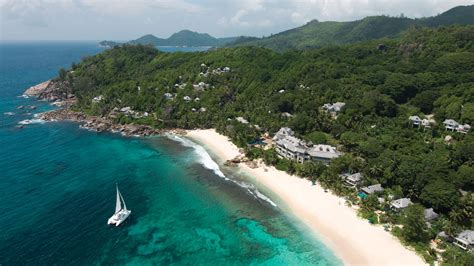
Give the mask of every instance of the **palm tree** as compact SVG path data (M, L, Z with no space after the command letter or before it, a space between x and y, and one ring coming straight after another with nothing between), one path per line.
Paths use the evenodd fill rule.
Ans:
M379 164L377 165L373 165L373 166L369 168L369 174L374 178L376 178L382 175L383 171L383 169L381 165Z
M464 213L459 209L453 209L449 214L450 219L455 222L457 223L461 222L464 218Z

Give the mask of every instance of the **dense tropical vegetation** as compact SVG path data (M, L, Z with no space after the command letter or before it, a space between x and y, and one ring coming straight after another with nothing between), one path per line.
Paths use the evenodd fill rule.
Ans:
M125 45L111 49L73 65L70 73L60 72L60 78L69 82L78 100L74 108L96 115L107 115L114 109L128 106L137 111L146 112L154 115L137 119L124 115L115 118L121 123L141 123L160 128L214 128L228 136L252 158L258 157L280 169L317 181L339 194L347 196L350 202L357 203L356 194L342 184L339 173L350 171L361 171L366 177L364 185L380 183L386 188L383 198L408 196L416 204L401 213L387 213L377 218L375 211L386 207L371 196L361 202L361 215L374 222L390 222L404 225L392 231L408 244L413 246L430 262L436 255L427 243L443 230L451 235L474 226L474 135L445 131L441 123L446 117L474 125L474 26L449 26L451 27L411 29L398 40L384 39L344 46L330 46L318 49L280 53L265 48L251 47L223 48L206 52L186 53L163 53L150 46ZM289 126L301 137L316 143L329 143L337 146L346 153L328 166L313 162L300 164L278 158L274 150L264 150L248 145L267 131L271 135L283 126ZM448 243L443 254L446 263L470 265L473 261L473 253L463 252ZM408 120L409 115L423 116L432 114L438 124L427 130L412 127ZM320 109L323 103L345 101L345 106L335 119ZM442 216L428 228L422 217L423 207L433 209ZM210 85L203 89L193 87L200 82ZM103 100L97 103L91 100L98 95L103 95ZM248 124L237 121L236 116L249 120ZM230 71L211 72L229 66Z
M332 21L322 22L315 20L297 28L288 30L268 37L258 38L241 37L228 45L235 46L247 45L264 47L279 51L291 49L304 49L312 47L319 47L338 44L347 44L382 38L388 38L399 37L407 30L413 27L432 27L445 26L457 24L464 25L474 25L474 5L470 6L458 6L436 16L417 19L412 19L404 17L402 13L399 17L379 16L374 16L355 21L343 22L336 22Z

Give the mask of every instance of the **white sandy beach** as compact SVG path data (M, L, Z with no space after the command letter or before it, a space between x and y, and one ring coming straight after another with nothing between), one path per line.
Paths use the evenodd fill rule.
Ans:
M415 252L407 249L396 238L379 226L370 225L367 221L358 217L355 210L345 205L344 200L330 193L325 192L319 185L313 186L310 181L289 175L272 167L260 167L253 169L241 163L239 168L252 178L257 185L261 185L274 193L285 206L279 206L285 210L288 209L296 217L309 227L326 245L332 249L339 258L347 265L423 265L427 264ZM204 146L222 161L234 158L239 154L238 148L229 141L227 137L219 134L214 130L193 130L188 132L187 136Z

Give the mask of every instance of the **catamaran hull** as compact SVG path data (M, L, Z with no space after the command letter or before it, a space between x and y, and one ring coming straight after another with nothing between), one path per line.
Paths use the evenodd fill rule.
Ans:
M131 213L131 211L129 210L121 210L121 211L115 214L111 217L110 217L108 221L108 225L115 224L115 226L118 226L126 220Z

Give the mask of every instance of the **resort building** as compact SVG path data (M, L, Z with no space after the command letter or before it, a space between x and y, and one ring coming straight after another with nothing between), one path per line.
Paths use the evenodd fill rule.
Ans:
M179 84L175 83L177 84L174 84L174 87L178 89L184 89L185 88L187 84L185 83Z
M434 220L438 218L439 215L435 212L434 212L433 208L428 208L430 209L425 209L424 212L424 216L426 221L429 222Z
M460 133L466 134L470 131L471 127L469 124L466 124L462 125L456 121L452 119L446 119L443 123L445 127L445 130L456 131Z
M422 119L418 116L411 116L410 115L409 120L411 123L413 127L419 127L421 125L422 121Z
M457 129L455 130L460 133L466 134L470 131L471 127L469 124L465 124L463 125L459 125Z
M418 127L422 126L425 128L431 128L431 125L435 123L436 122L432 119L425 119L427 118L422 119L418 116L410 116L409 119L410 124L411 122L412 127Z
M189 96L185 96L184 95L183 100L187 102L191 101L191 97Z
M361 191L366 194L369 195L376 193L379 193L384 191L384 188L380 185L382 184L374 184L376 185L372 185L361 188Z
M464 250L469 250L473 249L474 245L474 231L470 230L464 230L455 237L453 243L458 246Z
M240 117L236 117L236 121L237 121L243 124L249 124L248 120L244 119L246 118Z
M435 120L431 119L422 119L422 123L421 121L423 127L427 128L431 128L431 125L435 123Z
M101 102L104 98L103 95L101 95L94 97L92 100L92 102L97 103Z
M396 210L400 210L405 208L413 204L409 198L400 198L402 199L398 199L391 202L391 207Z
M448 130L454 131L460 124L456 121L452 119L447 119L442 123L445 125L445 129Z
M329 103L327 103L322 106L322 108L328 112L332 113L336 113L340 112L345 105L345 103L343 102L337 102L333 104Z
M174 98L174 95L171 93L164 93L164 95L163 95L165 99L170 100Z
M193 84L193 89L200 91L203 91L209 88L209 84L202 82L197 83L199 84Z
M289 128L284 127L277 132L273 138L275 145L276 150L279 156L288 159L292 160L296 160L297 162L302 163L308 160L313 160L320 161L326 164L330 162L334 158L338 158L341 154L334 146L319 144L321 145L311 145L300 139L294 136L294 131Z
M343 179L347 185L352 186L350 187L355 187L359 185L363 178L362 174L358 172L359 173L351 174L346 174L340 175Z

